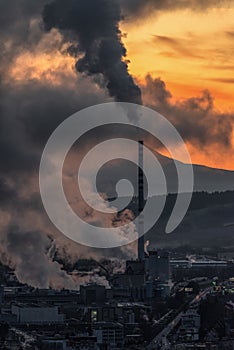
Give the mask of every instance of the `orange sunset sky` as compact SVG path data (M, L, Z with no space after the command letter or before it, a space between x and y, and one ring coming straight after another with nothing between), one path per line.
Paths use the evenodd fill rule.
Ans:
M155 14L148 18L137 23L123 23L122 28L123 32L128 33L124 40L128 50L128 54L130 61L130 70L133 74L141 79L148 73L156 77L160 76L166 83L168 88L172 91L174 96L178 98L197 95L202 89L208 89L215 98L217 108L224 110L233 110L234 106L233 92L234 76L234 47L233 43L234 35L234 9L230 8L216 9L210 9L203 13L193 12L190 10L185 10L169 13Z
M183 10L170 13L152 14L151 17L137 23L125 23L121 26L123 31L129 34L123 39L127 47L130 61L130 71L141 81L148 72L154 77L161 77L176 100L199 95L202 90L207 89L211 92L215 102L215 108L220 111L232 113L234 109L234 40L234 8L214 8L201 14L190 10ZM232 151L224 156L219 147L205 150L197 150L192 144L187 144L193 163L202 164L209 166L234 170L234 155Z
M171 12L153 13L143 19L131 21L122 21L121 30L124 34L122 39L127 49L129 62L129 70L139 83L144 84L145 77L148 73L155 78L160 77L166 84L167 89L171 92L174 102L190 97L199 96L202 90L208 89L213 97L217 111L229 113L234 112L233 86L234 82L234 39L234 7L208 9L202 13L189 10L179 10ZM74 67L74 59L64 54L55 47L52 51L42 50L49 43L61 40L59 32L53 31L45 36L44 43L39 43L38 51L32 52L24 52L18 56L10 72L13 80L36 79L46 79L53 84L61 84L60 77L56 74L60 71L70 76L76 74ZM203 150L187 143L193 163L202 164L209 166L234 170L234 155L231 148L224 156L218 145Z

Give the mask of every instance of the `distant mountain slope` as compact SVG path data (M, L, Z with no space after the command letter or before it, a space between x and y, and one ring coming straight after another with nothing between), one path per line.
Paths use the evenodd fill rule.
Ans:
M103 166L97 177L98 181L98 188L100 192L106 193L109 198L116 196L115 187L116 183L121 179L125 178L131 181L132 184L136 191L137 185L137 166L130 162L127 164L120 160L110 162ZM204 191L209 192L234 190L234 171L211 168L199 165L193 165L194 175L194 191ZM168 193L172 193L177 191L177 174L175 164L173 160L158 153L154 152L163 169L167 182ZM189 165L178 162L182 167L186 167Z
M205 191L209 192L220 191L234 190L234 171L230 171L221 169L210 168L205 166L197 165L193 165L194 175L194 191ZM169 178L169 190L176 191L176 182L173 181L174 176L171 175L175 173L174 161L170 160L163 168L165 172L167 180ZM187 166L185 163L181 166Z
M234 202L227 204L218 204L218 198L215 204L211 205L202 209L190 210L189 211L180 225L172 234L164 234L165 227L168 219L168 215L161 216L161 218L151 231L146 235L146 239L149 239L152 245L164 247L167 246L171 247L186 245L192 247L218 247L220 248L229 247L234 249L234 226L230 225L226 225L234 222Z
M233 246L234 251L234 191L228 191L224 192L213 192L215 193L199 192L193 193L192 200L188 211L182 222L172 234L165 234L165 228L176 200L177 194L170 194L167 196L166 205L160 218L154 226L145 236L145 240L149 240L152 245L156 247L175 247L179 246L202 247L217 247L221 248ZM137 207L137 198L134 198L128 207L136 214L138 210ZM126 203L126 197L124 201Z
M234 226L226 226L225 224L234 222L234 171L221 170L198 165L193 165L194 173L194 189L193 198L188 212L181 224L173 234L165 235L165 227L176 198L177 184L177 174L174 161L157 153L156 155L163 168L167 181L168 195L166 206L160 219L153 229L146 235L145 239L149 239L151 243L157 246L178 246L187 245L201 247L216 247L234 246ZM107 193L108 197L116 197L115 187L116 183L124 177L131 181L137 194L137 169L135 165L130 164L124 167L124 175L121 169L121 161L117 162L109 163L100 174L99 190ZM132 201L130 205L131 209L136 212L136 201ZM180 165L186 167L187 165L180 162Z

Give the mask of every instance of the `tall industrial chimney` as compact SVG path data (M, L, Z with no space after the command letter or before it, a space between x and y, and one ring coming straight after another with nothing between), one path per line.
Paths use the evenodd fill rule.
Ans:
M143 152L144 142L142 141L138 141L139 154L138 157L139 157L138 162L138 224L139 222L138 232L139 236L138 241L138 260L140 261L144 260L144 233L143 235L144 229L144 219L142 211L143 211L144 207L144 180L143 175L144 177L143 166Z

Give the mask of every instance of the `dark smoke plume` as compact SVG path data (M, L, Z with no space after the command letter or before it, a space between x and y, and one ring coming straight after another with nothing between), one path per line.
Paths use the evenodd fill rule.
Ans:
M128 71L128 63L125 59L126 55L126 50L121 40L121 33L119 27L119 23L121 19L121 9L118 1L102 0L71 0L67 1L61 0L56 0L44 7L43 16L46 31L56 28L60 30L68 40L72 41L77 40L77 45L73 45L69 51L78 56L79 56L76 66L77 71L89 75L100 76L100 84L105 84L109 92L110 96L114 97L116 101L137 103L141 105L141 92L138 86L134 82L132 77Z

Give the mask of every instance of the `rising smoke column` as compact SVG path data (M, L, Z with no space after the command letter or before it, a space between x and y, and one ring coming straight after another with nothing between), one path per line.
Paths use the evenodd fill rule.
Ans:
M22 283L27 283L27 284L37 288L46 288L63 289L61 288L75 289L79 289L79 284L74 281L71 276L67 274L67 273L58 262L54 261L51 253L52 249L56 249L53 240L39 231L25 231L16 226L9 226L4 228L1 221L1 227L0 250L1 262L13 269L18 280Z
M128 71L128 64L126 60L126 50L121 40L121 32L119 28L119 23L121 19L121 8L118 0L56 0L44 7L43 16L46 31L56 28L64 35L65 39L72 42L77 41L77 45L72 47L73 53L80 57L76 64L77 71L92 76L99 76L99 84L104 83L108 90L110 95L117 101L141 104L141 90L135 83Z

